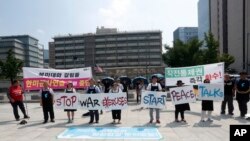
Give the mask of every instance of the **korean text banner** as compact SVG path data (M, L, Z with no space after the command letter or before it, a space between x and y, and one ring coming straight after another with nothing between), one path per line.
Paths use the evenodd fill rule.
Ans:
M224 62L220 63L219 63L204 65L187 67L173 68L165 68L165 74L166 86L174 86L178 80L182 80L183 83L185 83L185 85L190 85L204 83L202 82L206 79L210 79L210 83L223 83L224 81Z
M199 95L199 99L204 100L222 101L224 100L224 84L222 83L220 84L200 84L198 85Z
M196 102L196 97L193 90L193 86L184 86L186 87L181 87L171 88L170 91L171 99L173 104L176 105L186 103Z
M148 108L157 108L162 109L166 108L166 103L167 93L165 92L149 91L144 91L142 92L141 101L141 106Z
M27 67L23 67L23 71L24 89L27 90L34 90L41 89L43 86L43 82L46 81L48 82L50 88L51 87L53 89L65 89L67 84L69 81L72 82L75 88L81 88L89 86L88 80L91 78L92 78L92 72L91 67L83 68L71 69L65 70L51 69L33 68Z
M127 100L126 93L108 93L88 94L77 94L79 93L73 94L66 93L62 93L60 94L56 94L55 97L55 107L59 109L75 109L77 108L91 110L111 110L122 109L127 108Z

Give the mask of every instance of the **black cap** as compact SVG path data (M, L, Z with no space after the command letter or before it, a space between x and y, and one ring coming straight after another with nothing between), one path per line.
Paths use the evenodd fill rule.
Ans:
M176 84L177 85L181 85L186 84L181 81L183 80L178 80Z
M246 71L242 71L238 74L243 75L247 75L247 72Z
M154 74L151 78L151 79L156 78L158 79L159 78L155 75Z

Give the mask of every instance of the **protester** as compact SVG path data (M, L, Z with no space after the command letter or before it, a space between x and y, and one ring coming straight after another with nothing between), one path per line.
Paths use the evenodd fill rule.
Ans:
M119 87L123 92L124 90L124 88L120 81L120 79L116 79L118 80L116 82L118 83Z
M152 83L149 84L147 88L148 91L161 91L162 89L160 84L158 83L157 82L158 77L154 75L150 78L152 79ZM150 113L149 111L150 116L150 120L149 123L152 123L154 119L153 117L153 113L154 109L155 109L156 113L156 123L160 123L160 109L156 108L151 108L150 109Z
M88 87L87 94L93 94L100 93L100 91L99 87L95 85L95 81L94 79L90 79L89 82L90 86ZM95 117L95 123L99 123L99 114L98 110L89 110L90 119L89 124L93 124L94 120Z
M180 122L178 119L179 112L181 116L181 120L182 122L186 122L186 121L184 117L184 111L186 110L190 110L190 108L189 103L183 103L185 104L181 104L175 105L175 122ZM178 80L176 85L179 87L181 87L185 84L180 80Z
M97 85L100 90L100 94L101 93L105 92L103 91L103 87L101 83L101 80L97 80ZM100 110L100 114L103 114L103 112L104 111Z
M41 98L40 101L40 105L42 106L43 110L44 118L44 122L43 122L44 124L48 122L48 117L49 115L47 114L51 114L50 115L51 122L55 122L54 117L54 112L53 108L54 100L54 93L52 89L48 87L48 82L45 81L43 84L43 88L40 91Z
M121 88L122 92L125 92L127 97L127 102L128 100L128 86L126 81L125 80L121 83L123 87L123 91Z
M244 71L240 73L240 79L236 82L235 86L236 90L236 99L238 103L240 112L240 117L244 118L247 113L247 104L249 100L249 96L250 88L249 90L250 85L249 80L247 78L247 72L244 72Z
M122 123L120 122L121 120L121 110L112 110L112 114L113 122L111 123L115 124L116 123L115 120L118 119L118 124ZM113 86L110 90L109 93L121 93L122 91L119 87L118 83L116 81L114 84L113 82Z
M139 101L140 90L139 86L141 82L139 79L138 81L136 81L135 85L136 95L136 99L138 105Z
M137 103L141 103L141 99L142 91L146 89L144 83L144 81L140 81L139 85L138 86L138 90L137 99Z
M68 122L69 123L73 123L74 119L74 111L75 113L76 109L66 109L63 111L67 112ZM65 93L76 93L76 91L73 87L73 83L72 82L68 82L67 87L65 91Z
M13 108L14 118L15 116L16 121L19 121L20 119L20 117L18 113L18 106L22 112L24 116L24 120L25 119L30 117L26 114L26 111L24 107L23 99L23 95L24 93L22 87L20 85L18 80L14 80L12 84L9 89L9 90L7 94L11 104Z
M205 122L206 113L207 111L207 117L208 117L207 121L212 122L214 121L212 120L211 116L213 109L214 111L213 106L213 101L211 100L202 100L202 109L201 118L201 122ZM210 83L210 80L209 79L205 79L204 82L205 83Z
M224 100L222 101L221 108L221 114L225 114L226 103L227 105L228 103L228 114L230 115L234 115L233 111L234 109L233 102L233 98L235 94L234 87L234 82L230 79L229 74L225 74L224 79Z

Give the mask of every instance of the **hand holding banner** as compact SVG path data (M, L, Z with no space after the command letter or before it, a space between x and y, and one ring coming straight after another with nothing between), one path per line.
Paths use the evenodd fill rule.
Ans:
M165 92L149 91L144 91L142 92L141 101L141 106L149 108L157 108L162 109L166 108L166 94Z
M198 85L199 95L199 99L204 100L222 101L224 100L224 84L200 84Z
M196 102L196 97L193 91L193 86L186 86L182 87L178 87L172 88L170 90L171 99L173 104L176 105L185 103Z

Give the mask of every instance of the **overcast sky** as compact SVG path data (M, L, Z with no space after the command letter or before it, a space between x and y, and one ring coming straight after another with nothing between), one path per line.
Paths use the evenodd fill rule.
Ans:
M48 42L56 35L62 35L70 33L73 34L77 34L95 32L97 26L103 26L113 28L118 28L119 31L152 30L161 30L163 33L163 44L172 45L173 37L173 32L177 27L190 26L198 26L197 4L198 0L0 0L0 36L7 35L19 35L28 34L40 40L40 43L44 44L46 49L48 46Z

